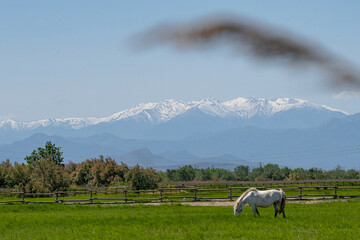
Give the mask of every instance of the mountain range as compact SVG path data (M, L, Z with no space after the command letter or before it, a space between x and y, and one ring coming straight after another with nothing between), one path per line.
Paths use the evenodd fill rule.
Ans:
M348 168L359 168L360 150L360 114L350 115L343 111L299 99L281 98L271 100L252 98L239 98L223 102L210 98L199 101L184 102L176 100L169 100L157 103L142 104L104 118L80 118L50 119L28 122L10 120L0 121L0 159L9 158L13 161L22 161L26 155L49 140L62 148L65 159L77 162L103 154L132 165L138 163L144 166L161 169L172 168L187 164L203 167L221 167L230 169L238 165L248 165L252 167L271 162L282 166L310 168L315 167L329 169L339 165Z
M238 98L223 102L210 98L199 101L184 102L177 100L169 100L157 103L151 103L141 104L132 108L116 113L108 117L96 118L79 118L45 119L37 121L15 121L10 119L0 121L0 132L1 136L0 143L8 143L28 137L35 133L45 133L50 135L73 136L78 136L82 137L107 132L123 138L142 139L179 139L187 137L193 134L213 132L247 126L254 126L264 128L301 128L316 127L332 118L340 118L348 115L347 113L324 105L318 105L301 99L279 98L272 100L257 98Z

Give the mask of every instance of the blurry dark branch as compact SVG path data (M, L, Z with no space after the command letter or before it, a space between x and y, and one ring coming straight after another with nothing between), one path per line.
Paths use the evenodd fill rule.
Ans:
M203 47L228 46L234 48L239 55L253 56L257 59L264 60L284 60L292 65L307 64L317 67L321 71L325 72L330 84L345 87L355 87L360 88L360 75L354 69L339 58L313 43L297 38L291 38L291 34L284 33L270 27L266 27L259 24L250 23L249 21L236 19L218 19L210 18L189 24L179 25L161 25L150 30L138 36L136 41L137 47L146 48L158 45L169 44L181 48L196 47L205 48Z

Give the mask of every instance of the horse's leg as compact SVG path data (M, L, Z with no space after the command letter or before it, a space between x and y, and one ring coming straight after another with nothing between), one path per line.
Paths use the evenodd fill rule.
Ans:
M258 211L257 206L256 208L255 206L256 212L260 218L260 215Z
M272 204L274 205L275 215L276 218L277 216L278 211L278 207L277 203Z
M256 206L255 205L251 205L253 213L254 213L254 215L255 217L257 213L259 216L260 216Z
M284 209L282 210L283 218L285 218L285 210Z

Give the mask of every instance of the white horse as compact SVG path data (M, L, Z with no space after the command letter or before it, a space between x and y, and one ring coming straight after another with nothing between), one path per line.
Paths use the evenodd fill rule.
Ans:
M252 207L253 213L260 215L256 207L268 207L273 205L275 210L275 218L278 213L282 213L285 219L285 212L284 210L285 206L286 196L282 189L277 190L273 189L270 190L260 191L255 188L250 188L244 192L236 201L234 207L234 215L240 215L244 206L248 204Z

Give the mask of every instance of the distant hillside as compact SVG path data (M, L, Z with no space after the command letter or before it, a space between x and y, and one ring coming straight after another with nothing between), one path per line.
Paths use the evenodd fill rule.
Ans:
M20 161L34 149L40 146L44 146L45 142L49 140L62 148L65 159L78 162L89 158L96 157L101 154L115 158L118 162L122 161L131 165L137 164L162 169L169 167L175 167L187 164L202 166L221 166L225 167L237 165L246 165L257 166L261 163L276 163L282 166L309 168L313 167L331 169L338 165L347 168L359 169L360 149L360 113L340 119L334 119L316 128L294 129L267 129L249 126L211 133L194 134L190 137L180 140L135 140L123 139L110 134L102 134L81 138L69 138L39 134L34 135L24 140L0 146L0 155L1 159L9 158L13 161Z

